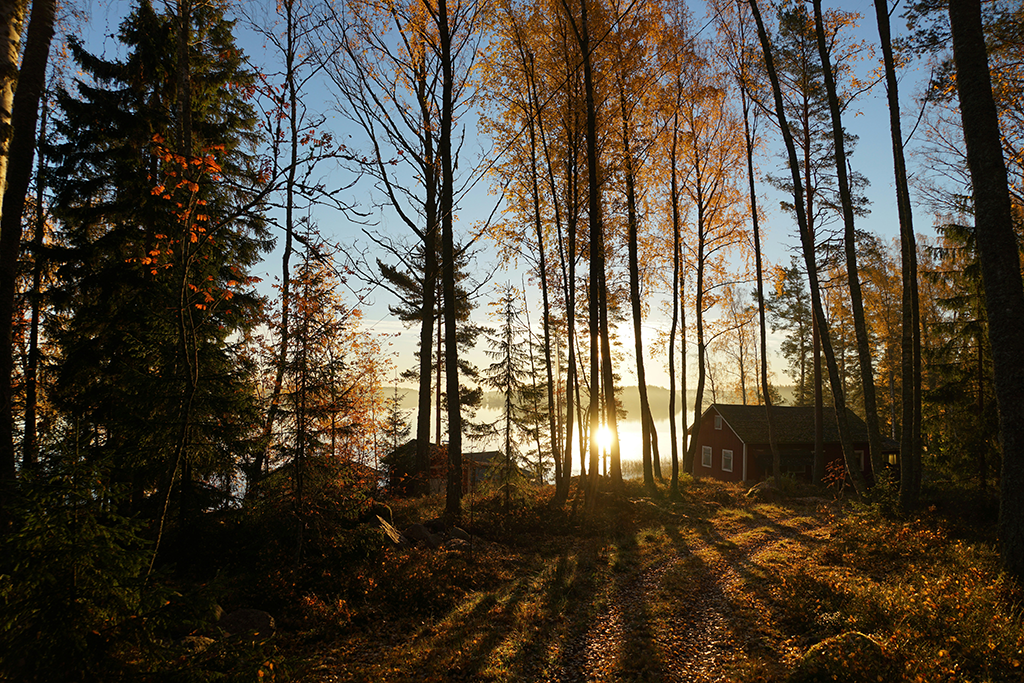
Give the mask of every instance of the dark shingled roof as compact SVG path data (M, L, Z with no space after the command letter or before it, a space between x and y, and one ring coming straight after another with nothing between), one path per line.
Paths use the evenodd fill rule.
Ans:
M472 452L464 452L463 455L464 460L473 460L479 465L488 465L495 461L499 463L504 460L504 455L501 451L493 450L494 451Z
M765 406L714 404L708 410L717 410L727 424L745 444L767 444L769 440ZM814 407L774 406L772 410L776 441L779 445L814 442ZM840 437L834 408L824 409L823 430L825 442L838 442ZM863 420L847 408L848 423L851 430L852 439L856 442L867 442L867 428Z

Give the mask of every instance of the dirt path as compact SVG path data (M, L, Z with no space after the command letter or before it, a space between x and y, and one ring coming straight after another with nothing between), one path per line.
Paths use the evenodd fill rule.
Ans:
M717 683L732 680L728 672L757 644L763 625L756 622L771 609L749 591L749 575L783 555L795 563L828 534L809 516L795 527L791 525L791 512L772 516L770 508L761 507L756 515L712 520L702 532L686 534L686 548L672 548L666 557L618 582L605 608L595 617L592 628L567 648L580 665L562 671L552 679L568 683L596 681L637 680ZM638 635L635 631L637 614L654 601L672 603L676 608ZM651 638L650 662L630 662L630 642L638 636ZM679 599L678 583L670 580L673 575L684 575L690 582L685 599ZM813 509L819 501L810 501L808 508Z
M727 585L733 579L727 574L717 576L708 571L700 592L701 596L686 614L668 623L666 628L659 633L659 645L666 654L669 667L667 681L702 681L715 682L727 680L722 673L726 664L736 656L735 643L731 634L730 622L732 615L726 595Z
M630 679L690 682L715 682L728 680L721 672L736 655L730 622L732 615L726 593L737 578L727 567L709 568L701 574L693 592L699 597L684 610L640 633L637 616L652 597L665 592L664 578L687 560L678 554L655 566L641 570L615 587L614 598L594 620L591 628L575 643L568 644L569 661L579 664L561 672L553 680L565 683ZM629 657L630 643L638 637L651 639L653 660L644 663L624 661Z
M773 596L765 587L765 577L778 575L780 566L803 561L828 533L816 502L785 507L746 500L740 496L687 508L636 501L637 512L630 521L636 531L607 538L575 539L552 554L534 555L517 579L499 590L476 593L470 602L438 619L396 624L393 631L376 625L335 643L319 643L318 663L299 678L303 681L550 681L554 683L629 682L723 683L727 681L772 680L784 669L783 662L795 656L800 647L788 642L774 624Z

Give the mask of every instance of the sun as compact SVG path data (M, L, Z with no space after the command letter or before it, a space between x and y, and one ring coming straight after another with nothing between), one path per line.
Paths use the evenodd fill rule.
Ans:
M612 443L612 435L610 429L605 425L603 425L598 428L596 435L596 440L600 451L605 452L609 451Z

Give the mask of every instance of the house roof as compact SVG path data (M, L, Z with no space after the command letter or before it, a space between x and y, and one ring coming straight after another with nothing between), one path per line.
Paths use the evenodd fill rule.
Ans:
M744 443L751 444L769 443L768 426L764 405L746 405L714 404L705 411L705 416L709 411L715 410L720 414L728 425ZM776 441L779 445L814 442L814 407L780 406L773 406L772 411ZM840 437L834 408L824 409L823 432L825 442L838 442ZM847 408L847 417L853 441L867 441L867 428L863 420Z
M504 455L500 451L492 450L493 451L471 452L464 452L463 455L464 460L471 460L481 465L489 465L492 461L499 462L504 459Z

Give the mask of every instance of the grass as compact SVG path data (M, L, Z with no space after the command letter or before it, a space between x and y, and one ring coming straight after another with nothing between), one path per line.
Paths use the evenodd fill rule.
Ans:
M915 519L897 519L795 485L769 502L747 497L737 485L688 480L681 499L673 502L661 488L653 500L645 499L640 482L628 482L625 496L604 496L595 510L553 510L547 505L551 490L528 492L506 516L499 497L468 497L464 525L482 540L469 551L364 549L363 557L338 550L339 567L322 555L292 569L279 569L240 592L261 593L279 617L278 651L290 653L275 675L280 679L311 681L473 681L574 680L641 681L685 680L788 681L813 645L852 630L868 634L881 648L886 681L1003 681L1024 679L1024 629L1019 608L1021 590L1000 573L991 541L992 518L980 512L970 528L957 521L957 504L939 496ZM443 499L392 500L395 523L399 528L440 514ZM855 668L846 667L836 680L861 680Z

